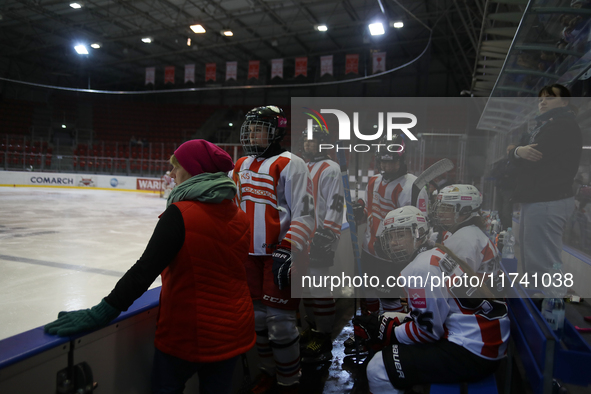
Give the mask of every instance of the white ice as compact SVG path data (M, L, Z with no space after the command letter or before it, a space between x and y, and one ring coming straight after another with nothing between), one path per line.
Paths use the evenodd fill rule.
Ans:
M56 320L59 311L92 307L108 294L122 275L136 262L143 252L158 220L158 216L164 211L166 202L156 194L85 189L6 187L0 187L0 340ZM160 276L151 287L161 285Z

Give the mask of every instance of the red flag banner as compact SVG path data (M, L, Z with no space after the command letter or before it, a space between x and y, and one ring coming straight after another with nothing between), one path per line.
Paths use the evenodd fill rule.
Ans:
M347 54L346 57L346 67L345 74L351 73L358 74L359 54Z
M232 61L234 62L226 62L226 81L230 80L231 79L237 80L237 61Z
M283 59L272 59L271 79L275 77L283 78Z
M307 64L308 58L306 57L300 57L295 59L295 73L294 77L298 77L296 76L301 75L307 77Z
M258 60L251 60L249 62L248 79L254 78L255 79L259 79L259 75L260 61Z
M184 82L186 83L190 81L191 82L195 82L195 64L187 64L189 65L185 65L185 73Z
M323 56L320 58L321 62L321 78L324 74L328 74L333 75L333 55L329 55L327 56Z
M373 72L374 74L380 71L385 71L386 69L386 52L376 52L378 53L373 53Z
M165 69L165 84L168 83L174 84L175 78L175 67L173 66L166 66Z
M145 83L146 85L150 84L150 83L154 85L155 83L155 67L147 67L145 71Z
M216 81L216 63L207 63L206 66L205 76L205 80L206 82L209 80Z

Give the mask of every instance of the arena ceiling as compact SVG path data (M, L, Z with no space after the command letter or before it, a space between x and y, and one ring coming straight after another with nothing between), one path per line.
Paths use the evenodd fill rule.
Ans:
M144 89L145 67L154 67L163 75L165 66L175 66L177 76L184 73L184 65L194 63L197 86L204 85L205 63L217 63L218 70L225 70L225 61L238 61L238 73L245 75L249 60L260 60L262 73L274 58L285 58L285 81L290 79L289 63L297 57L308 55L310 68L320 56L334 54L335 70L346 53L388 52L388 68L404 64L419 56L430 42L428 53L430 61L434 60L457 80L459 86L470 88L474 68L485 4L484 0L235 0L82 0L79 10L69 6L73 1L49 0L2 0L0 4L0 77L33 83L82 88L132 90ZM367 24L381 19L387 28L383 36L370 36ZM87 44L89 55L79 55L73 50L77 43ZM203 34L195 34L188 26L200 23L207 31ZM404 23L404 28L394 29L390 24L399 21ZM233 30L233 37L223 36L220 32L225 29ZM329 30L321 33L314 28L324 23ZM91 43L100 43L100 49L89 48ZM147 36L153 41L148 44L141 41ZM192 46L186 45L190 37Z

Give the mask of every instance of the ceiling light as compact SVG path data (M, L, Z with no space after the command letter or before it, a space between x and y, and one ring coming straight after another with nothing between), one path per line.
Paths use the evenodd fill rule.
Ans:
M233 123L230 123L228 124L230 128L231 127L233 126Z
M381 22L377 22L369 25L370 34L373 36L378 35L382 35L385 33L384 28Z
M84 55L90 54L89 53L85 45L79 44L74 47L75 51L79 54Z
M90 45L92 48L97 49L101 48L102 44L97 42L98 43L94 43Z
M228 37L233 36L233 32L231 30L227 29L220 31L221 35Z
M75 8L73 9L78 9L82 8L82 3L73 2L75 3L70 3L70 7Z
M314 26L316 30L322 32L326 32L328 29L326 25L316 25Z
M196 25L191 25L190 28L194 33L198 34L205 33L206 31L203 26L199 24L194 24Z
M392 26L392 27L397 28L402 28L404 26L403 22L397 21L399 22L394 22Z
M188 38L187 41L187 46L191 46L191 38Z
M66 128L68 127L64 124L62 124L61 126L62 128Z
M141 39L142 42L147 43L148 43L148 44L152 42L152 39L149 37L145 37Z

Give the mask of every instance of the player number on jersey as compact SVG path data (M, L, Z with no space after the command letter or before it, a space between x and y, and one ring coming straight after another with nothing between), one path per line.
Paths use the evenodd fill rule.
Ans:
M334 194L332 198L332 203L330 207L331 210L334 210L340 213L343 211L344 203L344 196L338 194Z
M309 196L310 195L305 195L302 200L303 205L303 209L302 214L304 216L308 216L308 215L313 217L315 216L314 209L314 204L313 197Z

